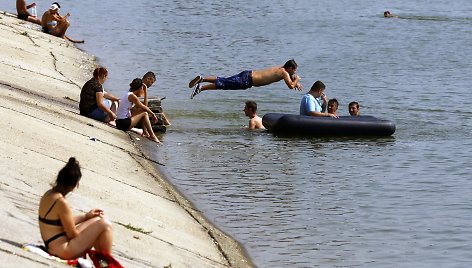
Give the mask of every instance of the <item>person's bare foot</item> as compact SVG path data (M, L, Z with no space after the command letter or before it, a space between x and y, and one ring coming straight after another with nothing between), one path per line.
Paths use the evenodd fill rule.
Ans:
M159 144L162 144L158 138L154 135L153 136L149 136L148 139L150 139L150 140L155 142Z
M64 40L65 39L73 43L85 43L85 41L83 40L75 40L70 38L66 36L64 36Z

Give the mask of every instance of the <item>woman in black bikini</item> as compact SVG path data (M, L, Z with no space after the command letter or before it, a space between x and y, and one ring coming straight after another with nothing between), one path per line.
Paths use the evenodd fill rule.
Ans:
M103 217L103 211L99 209L93 209L87 213L78 216L74 216L65 197L69 193L78 187L81 176L80 166L76 159L71 157L65 167L61 169L52 188L43 195L40 201L38 218L40 231L48 253L64 259L71 259L83 256L85 252L93 247L97 250L111 254L113 237L111 223Z

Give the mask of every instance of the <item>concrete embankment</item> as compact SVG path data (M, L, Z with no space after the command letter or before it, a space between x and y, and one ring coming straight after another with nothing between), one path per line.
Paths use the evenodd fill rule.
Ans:
M75 213L85 212L96 207L103 209L107 218L113 222L114 234L113 255L126 267L227 267L249 267L253 266L237 243L209 224L197 210L165 180L148 157L137 148L135 137L102 123L80 116L77 109L81 86L90 76L96 64L93 57L81 51L69 42L40 32L38 26L18 20L9 14L0 13L0 180L0 213L2 220L0 231L0 267L33 267L50 266L64 267L60 263L48 260L30 252L21 249L21 244L27 243L42 244L37 221L37 209L40 196L48 189L60 170L71 156L77 157L82 167L82 177L79 188L67 197Z

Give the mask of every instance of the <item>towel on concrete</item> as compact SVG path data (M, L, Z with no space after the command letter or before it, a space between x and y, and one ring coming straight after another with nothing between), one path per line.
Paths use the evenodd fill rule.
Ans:
M44 246L40 245L29 244L25 244L21 247L25 250L39 255L48 259L67 264L71 266L85 268L93 268L93 267L92 263L88 260L83 258L79 258L71 260L64 260L55 256L51 255L45 250Z

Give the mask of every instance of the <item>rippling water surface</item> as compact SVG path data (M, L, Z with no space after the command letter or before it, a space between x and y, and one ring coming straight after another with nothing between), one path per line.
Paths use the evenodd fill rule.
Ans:
M131 80L150 69L158 73L158 80L151 93L167 97L163 107L174 123L163 138L165 143L155 154L166 166L170 179L210 220L241 243L259 267L467 267L472 261L471 157L472 139L471 128L472 106L470 87L472 83L472 5L467 0L449 1L326 1L216 1L208 0L186 1L157 1L139 0L116 3L86 0L61 2L63 12L71 11L73 24L68 35L74 38L86 38L86 44L80 47L98 56L111 73L106 89L121 95ZM205 92L190 101L187 83L196 74L232 75L246 69L256 69L283 63L289 58L296 58L306 91L315 80L322 80L326 84L328 96L339 98L341 115L347 115L347 104L354 100L361 102L361 113L393 120L398 127L394 137L371 139L322 138L289 138L243 129L247 122L242 111L245 101L251 99L258 102L260 115L270 112L297 112L302 93L288 90L282 83L236 92ZM382 12L388 9L399 15L400 19L383 19ZM13 12L14 6L9 1L0 0L0 7ZM46 4L38 3L41 12Z

